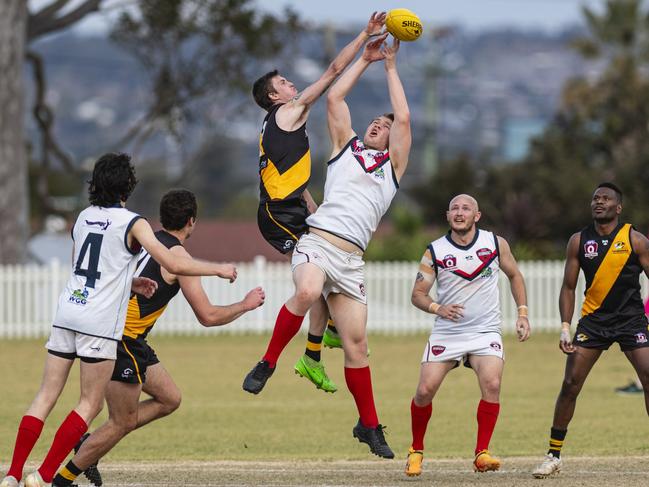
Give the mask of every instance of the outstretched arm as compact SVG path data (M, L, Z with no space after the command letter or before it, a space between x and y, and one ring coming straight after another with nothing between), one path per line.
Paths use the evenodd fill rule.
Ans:
M566 259L563 282L560 292L559 305L560 316L562 321L562 329L560 337L560 348L564 353L569 354L573 353L575 349L570 336L570 323L574 314L575 300L575 291L578 279L580 266L579 267L578 251L580 235L577 233L572 236L568 243L566 253Z
M329 131L333 147L333 154L337 154L345 145L354 134L351 123L351 117L348 105L344 99L370 64L375 61L383 59L384 55L381 50L381 46L388 34L384 34L366 45L362 55L340 78L331 89L327 97L327 114Z
M363 45L370 37L380 34L385 22L386 12L374 12L370 18L366 27L357 37L342 49L319 79L307 87L290 102L282 106L276 115L278 124L285 130L291 131L297 129L305 122L311 107L329 87L342 72L347 68Z
M389 141L390 159L396 172L397 180L400 180L406 169L408 163L410 150L412 142L410 119L410 114L406 96L397 70L396 59L396 55L400 45L399 40L395 38L391 47L384 46L386 76L388 84L388 89L392 108L394 115L394 120L391 128Z
M147 221L143 219L138 219L129 231L128 240L129 246L135 240L150 254L152 258L168 271L172 274L191 275L213 275L229 279L232 283L236 278L237 274L234 266L230 264L220 264L194 259L188 255L176 255L159 241L156 237Z
M531 330L528 318L528 312L525 282L507 241L501 237L497 237L498 241L500 268L509 279L510 283L511 292L518 310L518 317L516 323L516 329L519 341L525 341L529 338Z

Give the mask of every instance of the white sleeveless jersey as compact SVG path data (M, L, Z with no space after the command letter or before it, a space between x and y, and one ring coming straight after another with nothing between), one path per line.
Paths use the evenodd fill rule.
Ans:
M74 244L73 266L71 275L59 299L58 307L53 326L67 329L89 335L116 340L120 340L122 336L133 276L136 268L138 252L127 248L127 235L132 226L141 216L121 207L105 208L91 205L80 213L75 223L72 233Z
M341 152L328 163L323 203L319 206L316 212L308 217L306 221L310 227L321 229L340 237L365 250L382 217L389 207L399 186L387 151L368 150L355 135Z
M499 256L497 238L493 233L477 229L473 242L466 246L459 245L451 240L450 233L431 243L428 248L431 252L437 280L437 302L442 305L459 304L464 306L464 316L456 322L437 316L433 331L437 334L500 332L501 318L498 283L499 277Z

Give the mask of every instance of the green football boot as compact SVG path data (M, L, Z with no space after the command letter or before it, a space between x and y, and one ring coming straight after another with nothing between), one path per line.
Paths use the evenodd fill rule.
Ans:
M337 391L337 387L328 377L322 362L318 362L306 355L303 355L296 363L294 367L295 373L311 381L318 389L322 389L323 391L333 393Z
M328 327L325 331L323 338L323 343L325 347L332 348L342 348L342 341L338 333L333 331Z

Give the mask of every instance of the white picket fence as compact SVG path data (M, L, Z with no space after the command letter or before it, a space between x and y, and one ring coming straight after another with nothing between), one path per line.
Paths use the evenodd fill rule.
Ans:
M199 324L185 299L180 295L173 300L155 327L155 334L252 333L268 332L272 329L277 312L293 290L290 268L286 263L270 263L260 256L253 262L238 264L238 280L232 284L217 278L203 278L203 284L212 302L216 304L228 304L240 300L250 288L261 285L266 290L266 301L263 307L246 314L225 327L205 328ZM70 269L54 262L47 266L0 266L0 339L35 337L43 337L48 334L58 298ZM367 263L366 270L366 284L369 311L368 332L396 334L411 333L431 330L434 317L415 308L410 302L410 294L419 263L407 262ZM519 263L527 284L530 321L534 330L555 330L559 329L558 298L563 272L563 261L537 261ZM516 312L506 277L501 276L500 286L504 331L510 334L513 330ZM577 291L578 301L575 310L579 312L584 283L581 277ZM643 276L643 296L646 296L647 280Z

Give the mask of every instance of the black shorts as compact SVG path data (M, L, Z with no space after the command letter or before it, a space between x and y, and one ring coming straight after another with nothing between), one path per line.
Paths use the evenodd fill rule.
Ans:
M301 236L308 231L308 226L306 223L306 219L309 215L306 203L303 199L292 199L288 200L275 202L273 201L261 203L259 207L257 216L259 228L263 237L276 249L283 254L290 253Z
M629 321L621 325L608 327L595 325L583 320L579 322L573 340L573 344L586 348L602 350L606 350L615 342L619 343L621 351L629 351L649 346L649 330L647 320L644 316Z
M135 384L143 384L146 380L146 372L148 367L160 363L154 351L143 338L136 339L125 336L117 345L117 356L113 373L111 380L116 381Z

